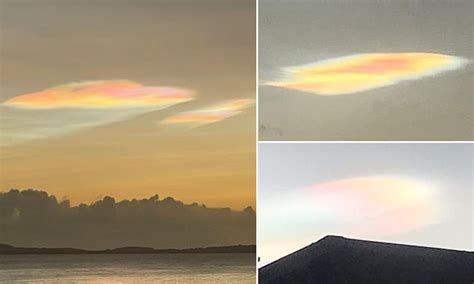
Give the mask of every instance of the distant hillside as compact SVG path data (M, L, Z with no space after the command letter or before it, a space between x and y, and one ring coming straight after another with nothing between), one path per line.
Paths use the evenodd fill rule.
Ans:
M321 240L282 258L259 269L259 283L389 283L463 283L470 284L474 283L474 253L470 252L376 242L350 239L334 236L327 236Z
M217 247L183 249L157 249L145 247L127 247L103 250L88 250L69 248L31 248L15 247L4 244L0 244L0 255L36 254L168 254L191 253L198 253L202 254L211 253L255 253L256 249L256 245L241 245Z

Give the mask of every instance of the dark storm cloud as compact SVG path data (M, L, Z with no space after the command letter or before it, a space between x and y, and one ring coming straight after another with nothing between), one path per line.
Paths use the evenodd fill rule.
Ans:
M234 211L228 208L208 208L204 205L192 204L185 204L170 197L160 200L158 194L147 199L115 201L114 198L108 196L89 205L83 204L71 208L69 200L58 201L55 196L50 195L46 192L28 189L22 191L16 190L0 193L0 243L6 243L18 246L51 247L71 247L91 249L111 248L126 246L146 246L158 248L180 248L242 244L255 244L255 211L249 207L241 211Z

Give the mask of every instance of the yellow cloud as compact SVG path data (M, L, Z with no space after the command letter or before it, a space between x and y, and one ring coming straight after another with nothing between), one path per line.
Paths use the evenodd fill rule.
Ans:
M42 91L13 97L0 104L0 132L3 136L0 140L0 145L12 145L38 139L60 136L101 125L126 120L145 113L162 109L193 99L193 92L189 90L169 87L144 86L138 83L130 81L91 81L87 82L73 83L53 87Z
M163 124L190 124L194 126L199 126L224 120L225 119L239 114L243 112L243 110L249 107L254 104L254 100L250 99L239 99L211 106L210 107L192 111L180 113L169 117L160 122Z
M189 90L167 87L144 86L138 83L130 81L90 81L86 82L74 83L57 86L38 92L18 96L11 98L3 103L4 105L21 108L47 109L48 108L124 108L147 107L166 106L188 101L192 99L193 93Z
M306 65L288 68L285 70L287 74L287 78L281 81L268 82L264 84L267 85L309 92L320 95L336 95L347 94L369 90L376 88L395 84L401 81L416 79L460 68L466 64L467 60L458 57L440 54L428 53L374 53L372 54L359 54L322 61Z

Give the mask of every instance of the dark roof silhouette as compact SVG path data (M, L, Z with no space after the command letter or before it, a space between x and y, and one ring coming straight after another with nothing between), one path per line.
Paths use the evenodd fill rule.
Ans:
M259 269L259 283L352 283L398 283L444 283L449 284L459 283L474 284L474 253L470 252L406 245L349 239L337 236L327 236L317 242L284 257Z

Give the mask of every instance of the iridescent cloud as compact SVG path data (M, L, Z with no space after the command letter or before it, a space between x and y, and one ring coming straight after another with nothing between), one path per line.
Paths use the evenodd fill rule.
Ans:
M166 87L144 86L138 83L130 81L92 81L61 85L37 92L13 97L4 102L0 106L0 131L2 135L0 145L13 145L31 140L61 136L92 127L129 119L135 116L164 108L193 99L193 92L185 89Z
M306 189L306 196L311 198L316 203L314 207L317 212L323 216L329 216L340 220L369 218L375 218L379 216L389 217L392 214L400 215L400 212L413 211L412 218L398 220L390 225L391 229L399 232L412 229L416 227L432 223L436 218L435 209L436 209L434 197L436 192L431 185L415 180L401 178L377 176L346 179L319 184ZM379 232L383 234L388 232Z
M436 186L427 182L404 177L386 176L363 176L326 182L289 191L286 193L268 197L260 204L258 217L262 232L272 232L266 235L262 233L259 237L264 244L260 255L268 262L307 245L320 237L331 234L364 239L382 239L422 228L443 221L447 214L440 201L440 194Z
M405 80L412 80L434 75L444 72L458 69L467 64L467 60L458 57L440 54L428 53L375 53L371 54L359 54L331 59L309 64L285 69L286 78L280 81L268 82L264 84L267 85L291 89L322 95L336 95L347 94L364 91L395 84Z
M192 99L193 93L189 90L165 87L144 86L138 83L130 81L90 81L86 82L73 83L57 86L38 92L13 97L3 103L4 105L21 108L45 109L52 108L132 108L165 106L188 101Z
M407 178L384 176L369 176L332 181L315 185L303 189L297 190L275 199L270 208L262 208L262 214L275 214L271 219L287 218L283 216L293 216L289 219L299 220L303 219L307 222L317 224L330 224L338 233L352 236L356 235L362 237L378 237L403 232L438 222L440 208L438 204L436 187L428 183ZM411 218L397 218L408 214ZM373 231L375 225L380 230ZM374 232L378 236L370 235Z
M198 110L180 113L169 117L160 122L163 124L183 124L190 125L195 127L217 122L221 121L225 119L239 114L243 112L243 110L253 105L255 100L249 99L238 99L204 108Z

